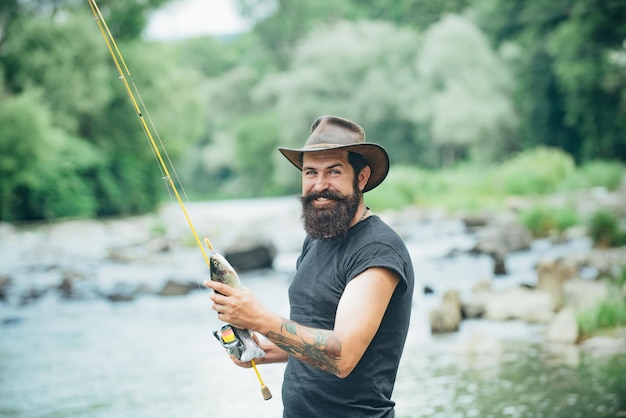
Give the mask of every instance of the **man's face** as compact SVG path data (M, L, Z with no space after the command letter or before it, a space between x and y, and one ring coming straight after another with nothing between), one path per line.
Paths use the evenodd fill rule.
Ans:
M313 239L320 239L344 236L353 222L362 197L361 189L365 183L362 175L355 178L354 170L348 161L348 152L344 150L331 150L316 152L304 153L302 173L302 195L303 215L305 230Z

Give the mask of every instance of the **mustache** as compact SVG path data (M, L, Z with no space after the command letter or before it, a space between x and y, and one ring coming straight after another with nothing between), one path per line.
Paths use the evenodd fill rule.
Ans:
M301 196L301 201L304 203L310 203L315 200L319 198L324 198L326 199L340 201L345 200L345 197L340 194L341 193L326 190L319 192L311 192L305 195Z

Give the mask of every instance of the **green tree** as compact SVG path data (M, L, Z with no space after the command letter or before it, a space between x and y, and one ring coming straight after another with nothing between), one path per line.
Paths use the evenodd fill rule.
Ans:
M363 21L358 23L342 22L315 30L299 44L289 70L266 78L253 93L260 108L272 107L276 109L282 144L289 146L301 146L308 133L308 127L319 116L324 113L340 115L362 123L369 138L384 144L390 153L394 162L415 162L424 157L416 136L417 129L414 109L419 99L415 63L419 45L419 39L416 33L409 29L399 29L388 23ZM277 179L293 178L277 173Z
M403 26L409 26L421 31L425 30L431 25L443 18L447 14L454 13L459 14L465 11L471 2L468 0L442 0L438 1L424 0L408 0L391 2L386 0L352 0L352 2L368 19L390 21Z
M355 9L349 0L319 0L315 1L301 0L237 0L240 12L245 16L256 21L254 29L265 49L272 57L272 61L276 62L278 68L283 70L288 67L293 52L299 41L308 35L316 26L336 22L340 20L356 17Z
M46 91L42 98L52 111L55 125L73 134L78 134L85 120L101 112L105 104L110 98L110 92L105 81L108 75L106 67L101 65L105 55L98 31L93 28L93 23L85 12L76 16L71 15L63 21L57 22L46 19L24 16L19 18L12 26L15 30L6 40L2 53L2 60L5 71L7 87L10 93L17 94L35 87Z
M123 86L117 78L111 77L113 97L103 113L103 117L94 120L89 130L92 134L91 138L98 147L106 152L105 169L98 172L97 192L102 205L99 210L100 215L141 213L151 209L165 194L160 180L159 165ZM140 94L134 93L135 99L139 101L144 118L165 161L177 161L189 145L201 137L204 129L201 110L204 105L199 74L195 70L179 66L176 60L164 60L163 56L170 56L170 46L156 43L147 48L141 43L128 43L120 46L132 74L131 82L136 86Z
M276 150L278 146L279 131L275 115L271 113L259 113L238 121L236 129L236 152L238 164L241 170L241 180L245 185L245 190L249 195L272 194L276 192L273 186L274 182L268 181L275 171L275 164L278 154Z
M480 26L485 29L496 44L515 43L520 51L510 62L517 80L516 101L521 120L520 133L526 147L540 144L559 147L573 154L577 161L593 158L626 158L626 146L622 138L626 122L624 96L626 82L623 62L615 59L615 54L623 53L623 41L626 37L626 28L623 23L626 16L626 3L618 1L582 0L514 0L510 1L480 0L474 5Z
M512 136L516 122L516 116L512 106L511 93L513 86L510 75L482 32L466 19L458 16L450 15L431 27L425 34L423 47L418 62L419 74L422 87L420 106L422 116L429 126L433 142L442 148L444 165L452 165L457 157L471 153L475 158L492 161L502 157L517 148Z
M0 220L14 221L19 220L49 219L61 216L89 216L94 214L96 205L95 198L90 188L89 176L98 164L98 155L95 149L87 144L66 134L52 124L51 112L42 103L41 94L28 92L0 101L0 125L3 129L3 133L0 137L0 175L3 180L0 184Z
M554 71L564 98L565 106L564 125L573 128L585 139L582 149L582 157L586 160L597 158L610 159L616 156L626 161L626 142L623 137L626 130L626 66L612 60L612 53L624 50L624 41L626 37L626 4L622 2L606 2L587 0L572 3L568 19L560 24L549 36L548 51L554 59Z
M2 169L10 180L1 193L2 217L14 219L46 219L63 216L113 215L139 213L149 210L166 194L162 188L157 163L109 56L104 42L86 4L78 9L65 2L47 3L19 2L15 7L18 11L7 25L11 29L2 40L0 51L0 68L5 76L2 94L5 115L15 115L15 107L20 108L23 113L20 117L7 116L3 125L3 154ZM140 100L143 115L149 122L154 119L172 160L176 159L190 143L203 135L204 126L201 110L203 106L201 77L197 71L181 64L181 58L172 45L117 40L133 75L131 81L135 80L143 96ZM0 26L4 14L16 11L0 8ZM158 145L161 141L156 129L151 129Z

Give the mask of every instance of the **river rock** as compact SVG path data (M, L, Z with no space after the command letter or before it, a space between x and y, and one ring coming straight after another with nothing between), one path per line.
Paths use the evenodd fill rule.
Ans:
M199 286L195 283L184 283L173 280L168 280L161 291L160 290L159 295L167 297L172 296L179 296L186 295Z
M481 280L473 285L470 296L464 299L461 304L461 311L463 319L474 319L483 317L486 307L487 302L492 295L491 288L491 284L490 280Z
M569 280L578 277L578 269L576 264L570 260L564 259L558 259L554 260L548 260L540 261L535 267L537 274L537 282L536 289L547 292L553 296L556 306L562 306L564 301L564 283Z
M61 283L57 286L62 298L69 299L83 299L95 296L97 293L94 283L87 280L87 273L78 270L70 269L65 269L61 271Z
M112 302L121 302L134 301L138 293L138 287L123 283L118 283L109 291L103 294L105 298Z
M443 294L442 299L442 303L445 304L449 304L455 308L456 309L460 311L461 307L459 292L458 290L448 290Z
M491 292L487 291L482 291L484 292L475 293L471 295L463 301L462 306L462 314L463 318L468 319L473 319L482 318L486 311L486 306L488 301L492 296Z
M6 301L8 298L9 289L12 282L11 278L7 275L1 275L0 278L0 301Z
M578 340L579 332L577 320L573 309L569 308L564 308L555 317L548 327L547 336L548 341L567 344L574 344Z
M472 232L477 230L480 228L485 227L489 224L489 220L493 217L493 214L484 212L479 213L474 213L463 215L461 216L461 220L468 231Z
M585 351L595 355L605 355L609 356L616 355L626 352L626 338L622 337L600 336L596 336L584 341L580 344L581 348Z
M532 234L522 223L513 218L498 221L482 229L477 235L478 240L473 251L486 254L506 254L510 252L525 250L530 248L533 240Z
M109 248L107 251L107 257L112 261L120 263L129 263L148 260L153 254L167 252L172 250L172 245L168 239L164 237L157 237L145 242L141 242L122 246Z
M589 251L569 255L566 257L580 267L595 270L597 277L608 276L612 276L616 277L620 274L622 269L626 267L626 246L614 248L595 248Z
M19 304L23 306L36 301L48 293L48 289L32 286L25 289L23 289L19 296Z
M519 287L501 291L493 294L487 302L485 310L485 316L487 319L500 320L512 320L517 319L532 323L547 323L551 321L554 315L555 304L552 296L546 292Z
M261 269L271 268L277 252L275 247L271 241L265 240L261 238L257 239L241 241L230 247L224 251L224 256L236 271L240 272Z
M493 259L494 263L493 272L494 275L499 276L506 275L507 273L506 263L506 259L504 254L500 252L498 252L490 254Z
M595 306L609 295L609 288L608 283L604 280L600 280L588 281L580 279L574 279L565 283L563 287L564 301L566 305L571 307L575 310L578 311Z
M449 333L458 331L461 320L461 312L453 304L445 303L439 307L431 309L429 313L431 332L433 334Z
M461 312L461 304L458 290L449 290L444 293L441 306L430 310L429 315L431 327L431 332L434 334L455 332L458 331L462 317Z

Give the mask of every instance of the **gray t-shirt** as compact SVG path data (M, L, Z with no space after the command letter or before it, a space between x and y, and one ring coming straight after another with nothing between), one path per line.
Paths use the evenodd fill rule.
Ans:
M373 267L384 267L396 272L400 281L394 292L379 329L362 358L350 375L343 379L310 366L290 356L287 364L282 391L285 418L351 417L394 417L394 404L391 398L399 363L408 331L414 284L414 278L412 264L406 247L398 235L377 216L371 216L351 227L344 240L314 240L309 237L305 239L302 252L297 262L297 271L289 289L290 319L305 326L324 329L333 329L337 306L348 282L367 269Z

